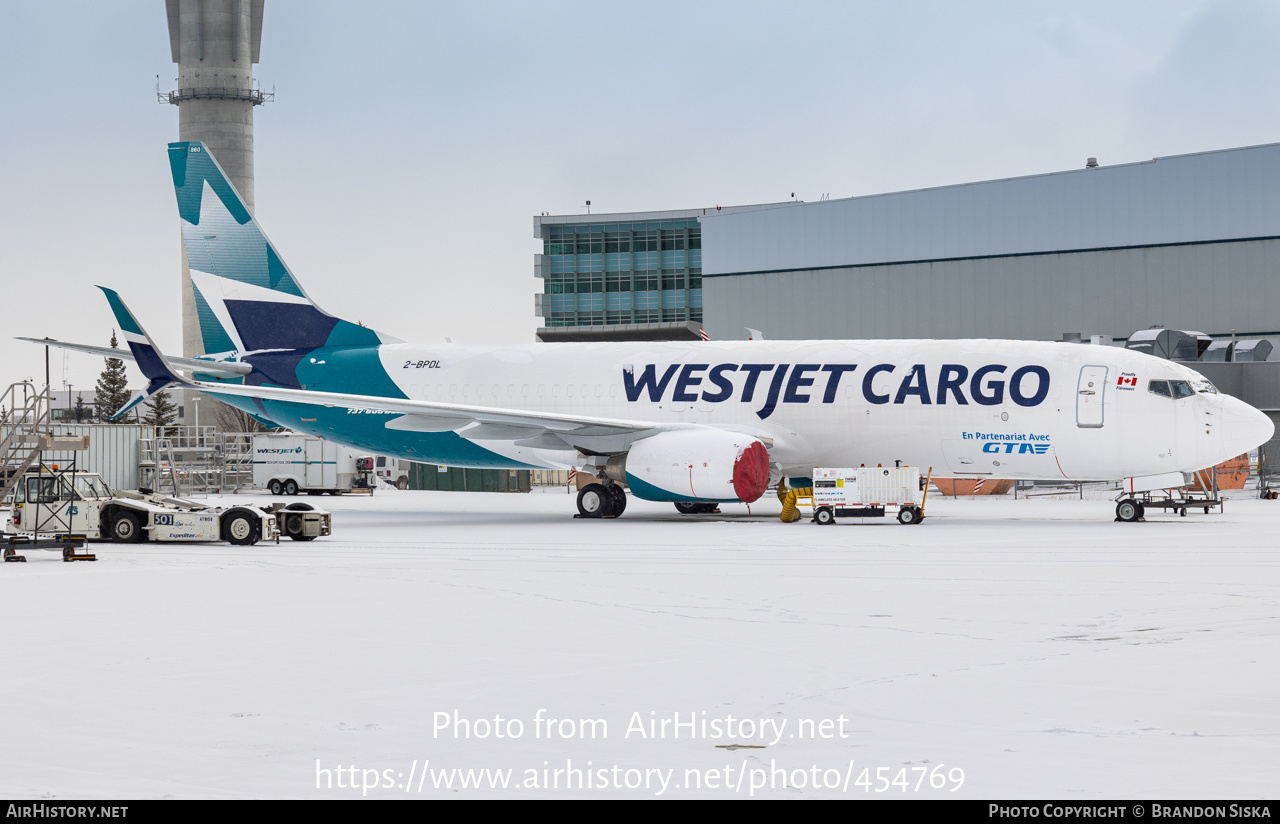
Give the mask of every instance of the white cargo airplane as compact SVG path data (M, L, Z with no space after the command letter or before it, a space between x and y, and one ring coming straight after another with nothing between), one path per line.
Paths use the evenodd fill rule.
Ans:
M1275 428L1266 416L1239 400L1220 394L1202 376L1183 365L1119 348L1043 342L987 340L780 341L546 344L499 347L409 344L329 315L306 295L203 144L182 142L168 147L204 342L223 353L190 360L167 361L113 290L105 290L136 362L151 381L141 399L172 385L191 386L272 424L398 458L461 467L578 469L600 478L578 494L579 514L590 517L621 515L626 503L625 487L642 499L674 502L682 512L710 511L718 502L755 501L781 476L809 476L813 467L906 464L932 468L936 477L1130 481L1134 489L1181 485L1181 476L1246 452L1270 438ZM115 349L54 343L97 354L120 355Z

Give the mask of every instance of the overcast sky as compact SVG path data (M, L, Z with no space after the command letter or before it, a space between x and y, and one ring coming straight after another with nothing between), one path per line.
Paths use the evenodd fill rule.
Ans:
M851 196L1077 168L1093 155L1103 164L1280 141L1280 6L1273 2L1186 0L1151 2L913 2L453 3L266 1L258 80L277 100L255 110L257 217L307 291L328 311L411 341L529 342L535 331L532 215L578 213L589 198L594 212L663 209ZM0 382L43 376L43 352L11 335L46 336L105 345L115 323L95 283L116 287L164 350L180 354L179 229L164 144L177 138L177 108L155 102L156 75L163 91L175 87L163 1L106 3L0 0L0 149L0 300L4 308ZM65 378L89 397L102 361L72 354ZM62 356L53 354L53 383L63 381Z

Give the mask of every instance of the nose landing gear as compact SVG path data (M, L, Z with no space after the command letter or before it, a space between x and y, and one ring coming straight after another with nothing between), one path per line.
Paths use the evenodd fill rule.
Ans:
M1132 499L1127 498L1118 502L1116 506L1116 521L1127 522L1134 522L1143 520L1145 512L1145 508L1142 503Z

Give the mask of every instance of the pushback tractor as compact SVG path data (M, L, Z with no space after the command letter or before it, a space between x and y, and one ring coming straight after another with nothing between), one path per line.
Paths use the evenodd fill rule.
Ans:
M234 545L250 545L284 536L303 541L331 533L331 514L304 504L270 508L247 505L218 507L191 500L164 496L148 490L111 490L98 474L87 472L56 472L42 468L23 476L15 489L9 524L16 534L32 536L67 534L81 535L90 540L109 540L120 543L149 542L228 542Z

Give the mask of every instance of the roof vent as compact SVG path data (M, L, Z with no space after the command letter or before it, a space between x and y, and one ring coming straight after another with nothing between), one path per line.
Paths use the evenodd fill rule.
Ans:
M1089 157L1087 159L1085 168L1090 169L1098 167L1097 157Z

